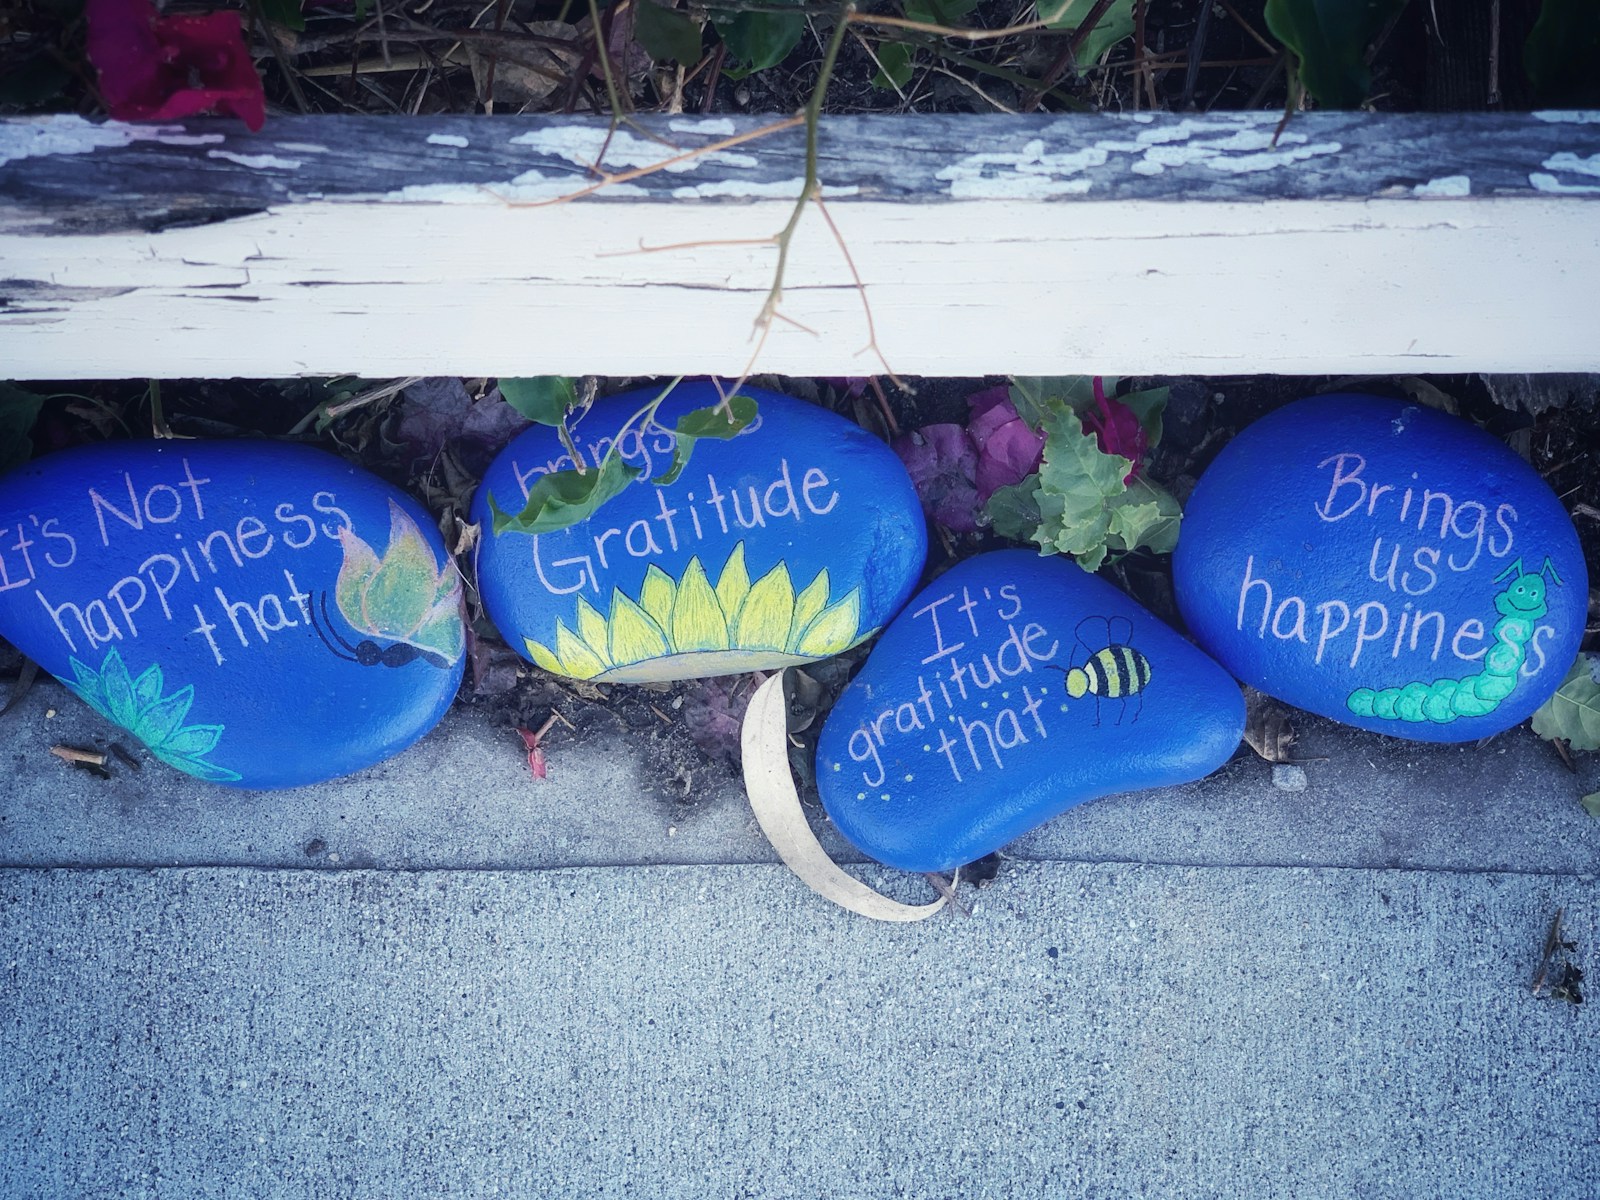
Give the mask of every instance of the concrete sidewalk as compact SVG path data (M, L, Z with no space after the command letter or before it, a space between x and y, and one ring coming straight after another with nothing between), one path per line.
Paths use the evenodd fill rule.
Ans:
M106 783L62 767L47 748L104 730L51 683L0 724L0 753L15 765L0 815L0 1198L40 1197L864 1197L1600 1196L1600 1058L1589 1010L1528 993L1551 915L1564 907L1580 965L1600 981L1600 827L1574 798L1600 785L1592 755L1576 780L1525 730L1478 749L1406 745L1307 720L1299 751L1310 759L1306 792L1282 792L1249 756L1192 787L1109 798L1071 813L1019 843L993 885L972 894L973 915L892 928L849 916L806 892L771 856L732 783L687 805L655 798L624 741L551 749L551 783L533 784L512 738L461 713L409 753L353 779L295 793L253 795L208 788L153 765ZM866 876L909 900L927 895L922 881L867 867Z

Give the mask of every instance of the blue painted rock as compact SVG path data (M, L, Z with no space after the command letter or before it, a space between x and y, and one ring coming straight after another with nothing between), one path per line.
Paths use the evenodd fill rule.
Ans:
M672 464L678 418L720 402L711 383L689 383L672 391L646 432L632 425L621 438L619 455L642 473L584 522L548 533L493 532L490 497L502 511L519 512L540 475L573 467L553 429L538 426L519 437L492 463L474 501L473 516L483 526L476 573L485 608L512 647L547 670L575 678L622 682L666 681L767 669L826 658L865 640L896 612L921 576L927 533L914 487L894 452L864 430L821 408L759 389L742 389L759 403L757 420L732 440L698 439L686 469L670 484L660 484ZM589 463L596 462L655 392L634 392L595 404L575 434Z
M413 743L441 719L462 678L464 651L460 580L423 508L389 485L318 450L272 442L160 441L102 444L49 456L0 478L0 632L99 712L143 741L157 758L204 780L246 788L292 787L328 779L374 764Z
M909 871L943 871L982 857L1074 805L1110 793L1176 784L1204 776L1227 761L1239 744L1245 722L1241 691L1225 671L1120 591L1063 558L1010 549L982 555L957 565L910 602L832 709L818 743L817 776L824 807L845 837L874 859Z
M1578 650L1587 606L1587 576L1576 533L1557 499L1531 468L1500 442L1463 421L1405 403L1363 395L1332 395L1296 402L1249 426L1226 447L1203 476L1190 499L1174 564L1178 602L1198 642L1241 679L1293 705L1361 727L1414 740L1446 742L1475 740L1520 723L1555 691Z

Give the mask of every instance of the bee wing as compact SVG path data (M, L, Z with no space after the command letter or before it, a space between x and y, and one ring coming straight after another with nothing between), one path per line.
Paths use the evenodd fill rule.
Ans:
M1075 628L1075 637L1079 644L1092 653L1104 648L1112 642L1110 634L1111 618L1095 615L1083 618ZM1104 637L1096 636L1091 642L1089 634L1094 634L1096 623ZM1085 633L1087 627L1090 633Z
M1130 619L1121 616L1107 619L1106 624L1108 639L1107 645L1129 645L1132 640L1132 623Z

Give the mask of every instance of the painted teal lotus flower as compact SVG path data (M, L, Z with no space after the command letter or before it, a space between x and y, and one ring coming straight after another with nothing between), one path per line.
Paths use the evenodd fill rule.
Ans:
M220 724L184 725L195 696L192 684L166 697L161 667L152 664L135 679L128 670L117 649L110 650L98 672L73 657L70 661L76 680L61 682L98 712L142 741L157 758L184 772L212 782L234 782L241 778L237 773L207 761L203 757L215 749L226 727Z

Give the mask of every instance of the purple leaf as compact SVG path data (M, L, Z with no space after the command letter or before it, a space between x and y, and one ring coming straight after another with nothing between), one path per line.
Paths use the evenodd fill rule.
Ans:
M998 488L1017 483L1037 470L1042 460L1045 438L1021 419L1010 399L1008 389L1002 386L988 389L967 398L972 414L967 430L978 454L974 476L978 504L985 504Z
M977 530L978 493L974 483L978 460L972 441L962 426L951 423L929 425L894 440L893 447L903 462L915 486L925 512L937 523L955 532L971 532Z
M1107 399L1100 376L1092 379L1096 408L1083 414L1083 427L1095 433L1101 452L1122 456L1130 461L1131 466L1124 478L1124 483L1130 482L1142 467L1144 457L1148 450L1148 435L1134 411L1117 399Z

